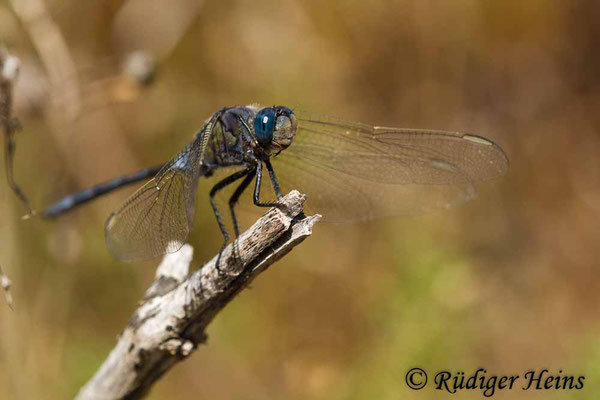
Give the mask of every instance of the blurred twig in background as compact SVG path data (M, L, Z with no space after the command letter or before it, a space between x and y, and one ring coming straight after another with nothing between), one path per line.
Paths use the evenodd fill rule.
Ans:
M47 73L50 84L52 98L56 95L60 95L65 99L61 104L61 114L68 119L73 119L78 113L81 105L80 92L76 78L75 80L77 70L70 50L60 29L48 11L44 0L12 0L11 4L15 13L21 21L29 36Z
M165 18L172 23L164 23L163 13L156 11L165 9L166 0L147 2L126 1L120 8L111 24L114 38L119 44L126 39L128 30L122 28L129 27L135 31L137 26L146 33L148 24L161 31L155 34L165 39L156 45L144 34L129 41L119 49L117 58L122 60L121 73L104 75L89 84L82 82L76 62L77 50L70 48L64 33L49 9L48 1L42 0L11 0L12 8L34 47L47 77L49 104L43 106L52 138L69 174L79 184L93 180L100 170L89 162L89 155L82 148L72 151L73 137L79 135L93 136L102 131L102 140L93 142L96 154L111 154L134 165L136 156L120 131L116 119L106 110L101 111L105 106L137 99L145 87L152 82L158 62L170 53L197 15L201 2L179 0L168 2L169 16L176 11L178 18ZM92 110L97 111L89 121L81 117ZM137 13L144 10L143 16ZM125 169L133 167L124 165Z
M82 89L83 100L84 102L80 113L77 117L85 116L89 112L114 104L134 101L153 83L157 73L158 61L149 51L143 50L135 50L125 55L124 59L120 61L120 70L116 73L109 74L95 79L84 85ZM113 63L117 62L114 57L110 57Z
M5 275L1 267L0 268L0 287L4 291L4 295L7 303L10 308L12 309L13 300L11 295L10 290L12 283L10 279Z
M24 205L28 215L32 215L32 210L29 201L27 197L14 179L13 168L13 159L15 148L14 135L20 129L20 125L17 119L12 116L12 110L13 88L18 75L19 67L20 62L18 58L9 54L4 50L0 48L0 124L4 132L5 166L8 183L12 190Z
M18 131L20 126L18 120L12 116L12 95L13 87L18 75L19 67L19 58L8 54L8 52L0 48L0 125L4 132L4 149L6 177L9 185L11 189L24 205L27 211L27 216L33 213L28 199L18 184L15 182L13 172L13 159L15 148L14 135ZM4 295L8 305L12 309L13 300L10 291L12 283L0 267L0 288L4 291Z
M95 112L112 105L136 101L155 82L158 66L158 60L147 50L135 50L126 54L122 58L117 56L108 56L100 60L93 66L77 66L76 76L64 76L64 80L82 81L81 83L67 86L80 91L80 97L81 105L76 113L66 122L73 124ZM40 81L39 88L28 90L30 96L27 99L29 108L34 109L38 107L44 108L51 105L59 110L63 102L68 102L70 94L60 89L62 85L55 89L44 71L35 71L31 69L28 77L30 81ZM45 98L51 94L51 99Z
M206 340L205 329L215 316L245 287L257 276L311 234L312 226L320 219L319 215L308 217L304 216L302 207L305 197L295 190L282 199L282 210L272 208L235 242L224 249L220 262L220 270L216 269L217 256L192 275L187 274L193 251L191 246L185 245L179 252L165 256L157 271L155 281L147 291L143 302L133 315L116 346L92 379L80 391L76 399L135 399L144 397L152 385L177 362L185 358L200 344Z

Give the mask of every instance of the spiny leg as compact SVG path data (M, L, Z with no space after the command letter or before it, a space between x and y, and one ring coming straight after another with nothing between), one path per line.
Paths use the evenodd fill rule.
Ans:
M265 162L270 178L272 184L277 197L277 201L280 203L276 206L281 210L285 210L285 206L281 202L283 195L277 178L271 163L270 160L266 160ZM297 217L301 219L306 218L303 210Z
M229 206L232 219L234 227L236 238L239 237L239 227L237 219L234 208L238 201L241 195L249 185L254 177L255 176L254 171L249 171L246 177L240 184L232 195L229 200Z
M245 178L236 189L230 198L228 203L233 224L235 233L235 238L233 242L233 247L234 255L239 254L239 250L237 246L239 235L239 226L236 214L234 208L238 201L241 195L250 184L255 175L253 170L249 170L248 174Z
M269 173L270 179L272 184L278 201L280 202L283 197L282 191L281 190L276 176L271 163L270 164L270 160L265 160L265 164Z
M255 205L261 207L279 207L280 205L279 203L275 203L271 202L264 203L260 202L260 193L262 177L262 163L258 162L256 166L256 173L255 171L256 176L254 192L253 200Z
M226 246L229 240L229 236L226 229L224 224L219 210L215 201L214 196L221 190L225 187L240 179L248 174L249 170L245 169L228 176L222 180L216 183L211 190L209 195L209 199L218 224L224 238L224 241L218 255L216 264L216 268L220 273L220 261L222 253Z

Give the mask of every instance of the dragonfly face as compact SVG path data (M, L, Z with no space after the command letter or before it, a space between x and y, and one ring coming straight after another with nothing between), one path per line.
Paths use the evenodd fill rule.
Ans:
M292 110L284 106L277 106L262 109L255 115L253 126L256 137L258 141L268 155L275 155L286 149L291 144L296 133L298 125L296 117Z

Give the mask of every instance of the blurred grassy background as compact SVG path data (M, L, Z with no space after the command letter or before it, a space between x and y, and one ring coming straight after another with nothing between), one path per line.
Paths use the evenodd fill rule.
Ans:
M317 225L314 236L264 275L228 307L209 328L209 342L159 382L149 397L153 399L435 399L451 396L428 389L412 393L404 384L404 373L411 367L473 371L482 366L497 374L521 374L530 369L548 368L586 377L584 390L538 392L517 390L497 393L493 398L594 399L600 384L599 258L600 176L600 8L595 0L548 1L462 0L450 1L217 1L167 0L137 1L14 0L0 2L0 39L24 63L16 92L16 113L25 127L17 136L16 178L38 208L70 191L161 161L174 155L213 112L224 106L254 103L291 105L347 119L392 126L457 130L482 134L502 145L512 162L507 177L481 186L478 200L450 211L420 218L382 220L352 227ZM155 263L121 264L109 257L102 234L104 218L132 191L122 191L56 221L20 220L23 210L5 184L0 184L0 264L14 282L15 311L0 304L0 390L3 399L59 399L72 397L104 359L153 276ZM201 201L191 241L197 266L217 252L221 239L206 201ZM152 86L140 89L118 74L121 60L138 48L158 56L158 73ZM479 398L479 393L461 392L455 398ZM52 48L61 41L47 32L62 33L64 47Z

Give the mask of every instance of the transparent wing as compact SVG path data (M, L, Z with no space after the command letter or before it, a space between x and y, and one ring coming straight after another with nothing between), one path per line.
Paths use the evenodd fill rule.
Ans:
M187 238L193 222L195 206L195 196L198 180L200 176L199 161L202 145L201 140L197 140L189 145L159 171L156 176L133 194L121 207L108 218L105 227L106 242L111 253L120 261L136 261L154 258L167 253L179 250Z
M501 148L487 139L478 136L454 132L417 130L377 127L326 118L314 118L300 114L298 131L291 146L272 160L275 171L284 191L297 189L307 194L307 211L321 213L326 220L336 222L366 220L380 216L409 215L419 214L465 202L476 195L474 183L503 175L508 170L508 160Z

